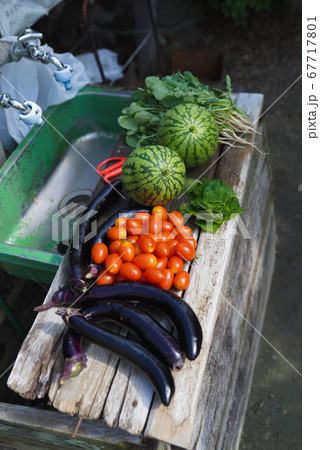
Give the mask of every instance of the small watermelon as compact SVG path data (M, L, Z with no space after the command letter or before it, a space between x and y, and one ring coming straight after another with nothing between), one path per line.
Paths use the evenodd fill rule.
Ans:
M148 206L163 205L176 196L181 190L184 184L186 169L184 163L178 154L170 149L162 146L151 145L134 150L125 161L122 170L122 179L123 185L130 197L140 204Z
M203 107L190 103L180 104L170 109L160 121L158 130L157 143L170 148L178 153L185 163L186 167L195 167L200 165L209 159L214 153L217 147L219 134L217 125L211 113Z

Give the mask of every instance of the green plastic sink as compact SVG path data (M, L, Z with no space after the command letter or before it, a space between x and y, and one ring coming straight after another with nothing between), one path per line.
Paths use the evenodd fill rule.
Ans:
M59 211L88 198L99 180L99 176L95 170L99 163L110 156L121 131L117 121L122 109L130 103L130 93L93 88L85 88L73 99L61 105L49 108L44 115L44 124L41 128L35 126L12 154L0 170L0 266L9 273L20 277L34 279L47 283L51 282L64 256L59 251L58 243L64 235Z

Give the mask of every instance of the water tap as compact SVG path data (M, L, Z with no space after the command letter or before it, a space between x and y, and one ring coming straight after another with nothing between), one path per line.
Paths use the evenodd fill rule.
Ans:
M53 63L58 69L54 72L54 76L57 82L62 82L67 90L72 89L71 80L73 74L73 70L71 66L67 64L63 64L59 59L48 51L40 49L41 41L43 37L42 33L34 31L30 28L26 28L18 37L16 41L12 44L11 51L11 56L13 61L18 61L23 57L46 64Z
M12 98L9 94L5 93L0 94L0 105L3 109L7 109L10 107L14 108L20 111L19 118L21 121L27 125L42 125L43 123L42 114L42 110L40 106L33 102L29 101L21 102Z

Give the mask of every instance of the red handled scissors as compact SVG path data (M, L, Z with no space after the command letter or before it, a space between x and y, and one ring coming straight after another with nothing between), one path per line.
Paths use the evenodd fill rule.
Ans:
M111 183L109 179L122 173L122 168L124 163L126 159L126 157L111 157L100 163L96 169L99 175L101 175L107 183ZM112 161L118 161L118 162L102 170L100 169L105 165Z

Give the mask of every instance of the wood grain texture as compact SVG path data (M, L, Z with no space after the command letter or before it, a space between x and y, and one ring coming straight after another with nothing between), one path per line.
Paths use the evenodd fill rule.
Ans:
M60 388L58 382L64 363L61 354L61 337L65 327L61 319L51 310L38 316L24 343L8 381L8 386L26 398L43 397L47 392L54 407L60 411L87 419L99 419L102 415L107 432L124 430L131 435L158 441L163 448L179 447L200 449L215 448L236 448L240 432L255 360L259 336L243 318L244 317L259 330L262 326L264 311L273 267L274 249L274 227L269 170L266 158L248 146L244 147L221 148L218 163L212 164L205 177L212 176L217 169L216 176L233 188L246 212L239 221L233 220L223 224L216 234L201 232L198 241L197 253L200 259L190 269L190 285L184 297L197 314L203 329L203 345L199 357L193 362L187 361L182 370L173 373L176 391L169 407L161 405L151 386L140 371L125 361L92 344L87 344L88 368ZM254 123L252 132L247 135L248 142L257 141L256 129L262 106L263 96L259 94L238 94L236 104L249 115ZM50 299L53 291L64 282L64 268L62 264L45 301ZM202 174L203 167L192 173L193 178ZM49 324L51 329L42 336L42 330L47 328ZM193 228L194 236L198 237L200 230ZM170 209L176 209L177 203L173 202Z

